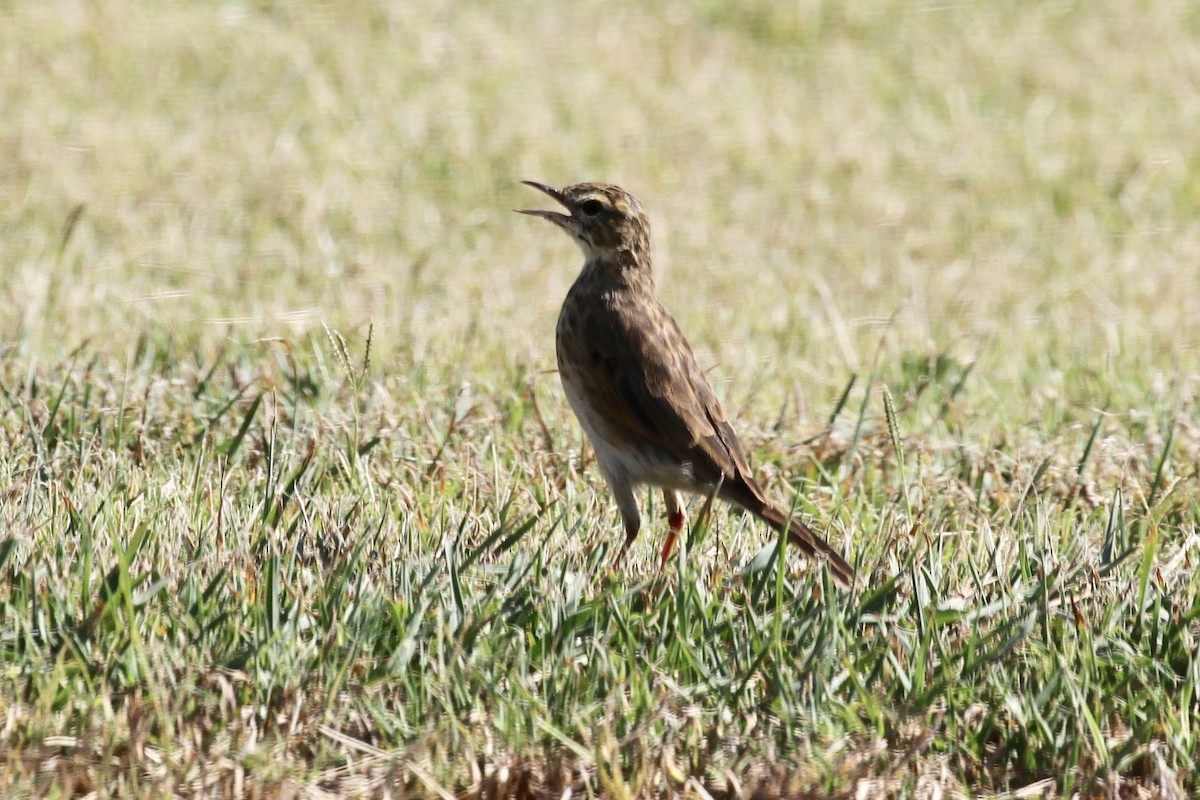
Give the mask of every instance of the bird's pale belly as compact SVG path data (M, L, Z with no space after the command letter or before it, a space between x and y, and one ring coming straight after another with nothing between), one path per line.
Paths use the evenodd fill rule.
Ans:
M615 430L610 419L592 401L585 389L570 371L560 366L560 378L569 403L595 450L602 471L620 477L633 484L647 484L659 487L693 492L709 490L711 485L696 480L691 463L680 461L671 454L649 443L629 441L629 436Z

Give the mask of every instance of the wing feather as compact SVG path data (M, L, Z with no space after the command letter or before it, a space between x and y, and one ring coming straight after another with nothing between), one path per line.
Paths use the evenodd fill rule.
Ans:
M698 364L692 350L673 318L657 300L643 301L626 300L594 311L608 312L588 314L581 333L591 354L588 387L616 437L649 446L680 463L690 463L697 482L711 486L723 472L727 481L739 477L754 487L748 463L720 402Z

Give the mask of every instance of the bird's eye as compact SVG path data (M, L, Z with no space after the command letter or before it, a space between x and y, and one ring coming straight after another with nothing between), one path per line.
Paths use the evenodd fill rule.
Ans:
M581 204L581 209L585 215L592 217L599 215L603 209L601 202L595 199L590 199Z

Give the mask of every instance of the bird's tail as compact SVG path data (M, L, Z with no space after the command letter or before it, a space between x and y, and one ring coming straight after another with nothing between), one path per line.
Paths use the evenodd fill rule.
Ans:
M849 586L853 583L854 573L853 569L838 552L799 519L794 517L789 518L787 513L772 504L768 503L761 509L760 516L777 531L786 531L790 542L807 554L823 558L828 564L834 576L844 585Z

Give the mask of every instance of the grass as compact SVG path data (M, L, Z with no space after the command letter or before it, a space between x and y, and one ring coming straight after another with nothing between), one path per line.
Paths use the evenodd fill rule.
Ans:
M1186 797L1197 792L1198 584L1200 334L1194 288L1200 253L1200 164L1189 146L1199 125L1200 13L1185 0L1073 3L775 3L576 4L147 4L0 4L0 589L0 772L9 796L593 796L616 797ZM859 585L847 592L791 555L780 559L768 529L723 507L699 522L671 565L657 570L662 508L650 497L647 528L624 568L612 567L620 522L552 373L553 320L579 260L563 236L508 211L534 202L519 180L614 180L638 193L654 214L660 291L696 347L770 492L793 503L858 565Z

